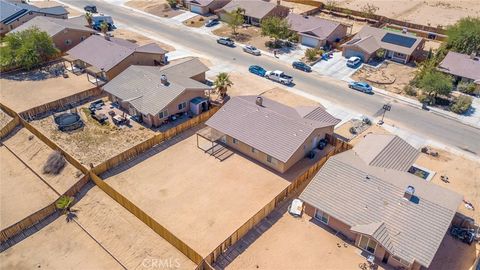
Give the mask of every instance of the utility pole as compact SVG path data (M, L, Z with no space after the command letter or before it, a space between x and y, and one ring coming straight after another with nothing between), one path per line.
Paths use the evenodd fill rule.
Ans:
M384 104L382 108L384 110L383 112L382 119L377 123L380 125L382 125L384 122L384 118L386 111L390 111L391 110L391 106L388 102L387 104Z

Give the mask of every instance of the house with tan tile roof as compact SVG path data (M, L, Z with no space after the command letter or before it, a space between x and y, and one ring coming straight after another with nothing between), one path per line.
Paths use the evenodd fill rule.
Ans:
M223 7L231 1L232 0L186 0L185 3L188 8L191 12L197 13L201 15L213 14L215 11Z
M439 65L438 70L451 75L455 77L457 82L461 80L468 82L472 82L476 84L478 89L480 90L480 56L474 55L476 54L468 55L450 51L445 57Z
M255 25L259 25L264 18L273 16L285 18L289 13L289 8L284 6L280 4L280 1L274 1L252 0L245 1L243 0L233 0L226 5L221 9L216 12L222 20L225 20L225 14L236 10L239 8L245 10L244 17L245 23Z

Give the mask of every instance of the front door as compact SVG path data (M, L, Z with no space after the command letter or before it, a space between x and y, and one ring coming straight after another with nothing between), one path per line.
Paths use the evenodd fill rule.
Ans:
M382 260L382 263L386 264L388 261L390 254L387 252L386 251Z

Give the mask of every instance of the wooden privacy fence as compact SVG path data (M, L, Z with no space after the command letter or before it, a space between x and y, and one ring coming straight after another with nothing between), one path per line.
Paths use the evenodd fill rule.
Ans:
M0 139L2 139L5 137L10 133L20 124L20 120L19 117L14 116L11 121L8 122L0 131Z
M297 177L294 181L282 191L271 201L266 205L251 218L241 226L231 235L224 241L211 253L204 259L209 264L213 264L221 253L222 254L226 249L234 244L250 231L255 226L275 209L278 204L284 200L290 195L295 192L297 188L312 178L331 156L350 149L353 147L345 142L336 139L332 137L334 149L314 164L301 175Z
M95 174L92 172L90 172L90 176L95 184L118 203L134 215L151 228L159 235L171 244L191 260L198 265L202 264L203 257L173 234L143 211L129 200L125 197L119 193Z

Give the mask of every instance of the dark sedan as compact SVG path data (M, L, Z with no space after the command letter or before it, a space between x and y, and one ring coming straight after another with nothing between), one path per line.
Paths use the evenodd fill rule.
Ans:
M296 61L292 63L292 67L296 69L297 69L307 72L311 72L312 70L310 66L303 62L299 61Z

